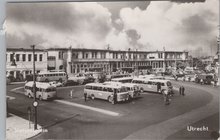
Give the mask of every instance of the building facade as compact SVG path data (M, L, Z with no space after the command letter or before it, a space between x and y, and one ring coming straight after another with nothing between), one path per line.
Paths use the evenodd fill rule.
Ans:
M13 48L7 48L6 57L6 74L7 76L11 75L15 77L13 78L19 78L19 80L23 80L27 77L25 76L33 73L33 60L35 59L36 72L45 71L47 71L47 52L45 51L36 49L35 51L35 55L33 58L33 50L31 49Z
M152 69L158 71L165 71L166 67L176 67L176 62L186 62L188 59L188 52L182 51L184 52L178 51L149 51L151 52L143 51L133 51L129 50L125 51L119 51L107 49L85 49L70 48L66 49L48 49L48 58L53 57L53 62L48 61L48 65L50 62L50 67L53 63L53 68L57 70L61 70L62 68L68 73L81 73L91 71L96 71L101 72L101 71L109 73L119 70L130 72L137 70L141 70Z
M136 70L148 70L152 69L156 71L164 71L168 67L175 67L178 62L188 62L188 52L182 51L130 51L132 50L121 51L106 49L93 49L71 48L50 48L46 50L40 50L36 49L35 52L36 68L36 72L51 70L60 70L65 71L69 74L81 73L94 71L99 72L104 72L109 73L114 72L120 70L120 71L133 72ZM32 49L13 48L8 48L6 56L7 59L6 64L7 71L7 75L12 75L16 78L21 75L25 80L27 74L33 74L33 53ZM16 65L12 65L13 63L13 59Z

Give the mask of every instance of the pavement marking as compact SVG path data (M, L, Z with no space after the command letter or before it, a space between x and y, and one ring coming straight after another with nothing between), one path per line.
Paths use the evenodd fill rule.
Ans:
M10 100L14 100L16 98L11 96L6 96L6 98Z
M175 90L179 90L179 88L175 87L172 88Z
M86 109L94 111L108 115L113 116L119 116L120 114L116 112L111 111L98 108L88 106L76 103L66 101L60 100L54 100L55 102L62 103L64 104L73 106Z
M18 87L11 90L9 91L14 91L24 88L23 85L22 87Z

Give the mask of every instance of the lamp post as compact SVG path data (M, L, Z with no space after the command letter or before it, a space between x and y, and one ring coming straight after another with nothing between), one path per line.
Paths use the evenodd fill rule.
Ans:
M34 130L37 130L37 107L38 103L36 99L36 85L35 70L35 45L31 45L31 47L33 50L33 86L34 100L33 104L34 108Z

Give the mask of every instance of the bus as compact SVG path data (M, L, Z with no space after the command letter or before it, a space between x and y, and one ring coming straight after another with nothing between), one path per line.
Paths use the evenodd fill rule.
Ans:
M111 81L115 82L128 83L132 83L130 82L134 79L131 77L124 77L120 78L115 78L111 79Z
M88 83L90 84L86 84L84 89L84 93L88 94L87 95L87 97L89 97L93 99L97 98L98 99L102 99L107 100L113 104L114 100L113 102L113 97L114 91L116 91L117 97L117 102L120 102L129 100L129 96L128 92L126 88L120 85L109 85L101 83Z
M146 91L154 92L158 92L158 91L157 88L159 83L161 87L161 91L160 89L159 93L163 94L162 93L165 91L163 90L171 91L169 92L173 93L173 88L172 84L169 80L153 79L147 79L139 78L135 78L132 80L132 84L133 83L137 84L140 88L141 92Z
M129 100L132 99L139 97L140 97L141 93L140 89L138 85L133 83L126 83L111 81L106 81L108 82L104 82L104 84L113 85L120 85L126 87L128 91L129 95Z
M56 87L52 86L48 83L38 82L36 82L36 98L38 98L40 100L47 100L53 98L57 97L56 96ZM29 97L30 98L34 97L33 88L33 81L29 81L31 82L27 82L24 87L25 91L25 95Z
M52 72L54 71L51 71L47 72L41 72L37 74L37 81L42 82L57 81L62 82L67 80L67 76L66 72L62 72L58 71L58 72L56 71Z
M131 77L131 75L129 74L115 74L111 75L106 75L106 80L109 81L112 79L117 78L127 77Z

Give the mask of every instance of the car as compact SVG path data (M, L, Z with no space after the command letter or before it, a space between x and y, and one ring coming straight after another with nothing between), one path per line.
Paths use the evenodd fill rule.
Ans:
M63 83L55 81L51 81L53 82L49 82L49 84L55 87L62 87L63 85Z
M79 85L79 83L73 80L68 80L64 82L63 85L64 86L70 86Z

